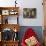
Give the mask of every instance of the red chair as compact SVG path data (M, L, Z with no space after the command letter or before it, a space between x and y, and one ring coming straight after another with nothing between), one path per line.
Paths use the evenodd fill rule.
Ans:
M25 33L24 37L22 39L21 46L27 46L27 43L26 45L25 40L33 36L37 39L37 35L36 34L32 28L28 28L26 32ZM38 41L36 45L34 46L41 46L41 45L38 40L36 41Z

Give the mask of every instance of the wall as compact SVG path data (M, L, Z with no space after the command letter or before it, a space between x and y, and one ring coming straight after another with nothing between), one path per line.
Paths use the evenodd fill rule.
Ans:
M43 26L43 11L42 0L20 0L22 1L18 0L17 1L18 4L16 5L20 7L19 12L19 16L20 14L19 19L19 24L22 26ZM26 19L23 18L23 8L36 8L37 10L37 14L36 18L32 19L30 18L29 20L28 18ZM16 0L8 0L10 1L6 0L0 0L0 6L5 7L3 6L8 7L6 6L10 7L8 6L14 6L15 5L14 1ZM10 19L9 18L9 20L10 20Z
M24 0L24 4L21 10L22 10L20 16L20 23L23 27L23 25L26 26L24 25L29 26L42 26L43 24L43 11L42 0ZM37 17L34 19L24 19L22 15L23 15L23 10L22 9L24 8L36 8L37 10Z
M24 2L23 1L21 5L22 5L22 7L20 11L22 12L20 13L20 25L22 25L22 26L42 26L43 25L43 14L42 14L43 13L43 9L42 8L44 7L42 6L42 0L24 0ZM23 15L23 10L22 10L23 8L36 8L37 9L37 17L35 19L24 19L22 15ZM24 3L24 4L23 4Z

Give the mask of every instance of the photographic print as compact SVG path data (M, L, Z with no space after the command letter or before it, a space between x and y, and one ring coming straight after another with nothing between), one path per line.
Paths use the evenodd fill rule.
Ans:
M23 17L26 18L36 18L36 8L24 8L23 11Z
M9 10L2 10L2 15L9 15Z

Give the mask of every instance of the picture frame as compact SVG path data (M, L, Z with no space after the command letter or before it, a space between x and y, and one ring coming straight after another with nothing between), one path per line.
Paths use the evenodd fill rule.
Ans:
M18 12L14 10L10 10L9 13L10 15L14 15L18 14Z
M36 8L23 8L23 17L26 18L36 18Z
M2 10L2 15L9 15L9 10Z

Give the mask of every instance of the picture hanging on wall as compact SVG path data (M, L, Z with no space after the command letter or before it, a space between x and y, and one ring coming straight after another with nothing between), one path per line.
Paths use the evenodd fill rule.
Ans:
M23 8L23 17L26 18L36 18L36 8Z

